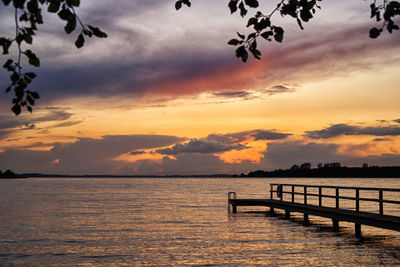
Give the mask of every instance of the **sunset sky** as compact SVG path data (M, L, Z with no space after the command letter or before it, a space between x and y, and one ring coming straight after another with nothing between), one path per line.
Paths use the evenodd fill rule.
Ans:
M271 20L285 29L284 43L260 41L259 46L263 54L262 60L251 59L245 64L235 57L235 48L226 44L228 40L236 37L236 31L247 33L246 23L249 16L243 19L237 14L231 15L226 1L204 0L192 0L192 7L176 11L172 0L121 0L117 1L94 0L82 2L77 14L85 23L98 26L108 34L108 39L89 39L79 51L74 45L76 32L67 37L63 31L63 23L55 16L47 15L31 48L41 58L41 67L34 70L38 76L30 87L39 92L41 97L32 114L26 112L16 117L10 111L12 94L0 94L0 170L10 169L19 173L31 172L73 174L157 175L230 173L237 174L260 169L271 170L308 162L315 166L321 162L339 162L348 166L359 166L365 162L371 165L400 165L400 36L398 32L391 34L385 32L377 40L369 39L368 31L377 24L370 18L369 1L354 0L321 1L322 8L302 31L294 19L276 14ZM0 35L13 36L13 10L2 6L0 12ZM8 84L8 74L3 69L0 73L0 86L4 89ZM264 1L263 9L267 11L275 7L275 1ZM2 55L2 63L8 58Z

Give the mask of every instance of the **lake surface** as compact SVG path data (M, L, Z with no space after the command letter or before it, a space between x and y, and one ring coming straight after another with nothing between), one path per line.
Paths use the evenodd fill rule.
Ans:
M310 216L311 226L306 227L301 224L302 214L295 214L290 221L268 216L264 213L248 213L239 207L240 214L227 214L227 192L236 191L239 197L269 198L269 183L289 183L400 188L400 179L300 179L266 178L262 179L166 178L157 179L123 178L110 178L104 179L84 178L30 178L15 180L0 180L0 266L153 266L205 266L247 266L251 265L268 266L391 266L400 265L400 233L363 226L363 240L354 238L354 225L342 223L339 234L331 230L331 220ZM399 207L385 207L385 212L400 215ZM362 210L376 210L377 202L367 206L361 206ZM396 195L392 199L400 200ZM355 204L343 203L350 206Z

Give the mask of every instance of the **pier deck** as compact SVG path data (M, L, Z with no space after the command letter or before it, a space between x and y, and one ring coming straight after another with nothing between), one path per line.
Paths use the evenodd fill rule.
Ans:
M285 184L271 184L270 195L270 199L238 199L235 192L229 192L228 197L228 207L230 212L236 213L239 206L254 206L269 207L272 214L275 209L285 210L286 218L289 218L291 212L304 213L304 224L308 226L309 222L308 216L313 215L332 219L334 230L338 230L340 221L355 223L355 235L361 238L361 225L365 225L397 231L400 231L400 217L396 216L388 215L383 214L383 203L400 204L400 201L390 200L383 199L383 192L387 191L396 192L400 192L400 189L373 188L361 187L346 187L324 186ZM379 203L379 213L367 212L360 211L360 202L364 201L375 202ZM339 207L339 199L355 200L355 210L344 209ZM360 198L360 191L378 191L379 198ZM336 207L328 207L323 205L323 198L332 198L336 200ZM339 194L340 190L354 190L355 197L344 196ZM319 205L312 205L307 203L308 196L318 197ZM334 189L337 194L333 195L323 194L324 188ZM303 203L295 202L295 195L303 195ZM318 188L318 194L312 193L307 193L307 188ZM284 195L289 195L289 201L284 200ZM302 192L295 191L298 187L303 188ZM278 199L274 199L274 193L277 193ZM291 191L283 190L288 187L292 189Z

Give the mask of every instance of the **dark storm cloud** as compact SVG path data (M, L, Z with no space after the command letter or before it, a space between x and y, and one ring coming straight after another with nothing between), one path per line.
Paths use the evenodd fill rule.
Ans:
M371 127L365 127L353 126L345 124L336 124L321 130L310 131L306 131L305 134L306 137L314 139L323 139L335 137L342 135L362 135L383 136L396 136L400 135L400 126L393 126Z
M155 151L156 153L168 155L177 155L183 153L201 153L206 154L219 153L229 151L234 149L239 150L245 149L247 147L241 144L230 145L214 141L201 140L197 139L192 139L187 143L181 144L177 144L170 148L160 149Z

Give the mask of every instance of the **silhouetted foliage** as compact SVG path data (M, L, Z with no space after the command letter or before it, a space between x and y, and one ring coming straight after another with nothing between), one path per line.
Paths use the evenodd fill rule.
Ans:
M327 163L322 167L319 163L317 168L309 168L307 163L304 168L294 165L289 169L284 170L280 169L272 171L266 171L260 170L249 172L246 177L322 177L320 178L327 177L360 178L376 178L383 177L396 178L400 178L400 166L384 166L386 167L373 166L369 167L364 163L362 167L342 167L340 163L337 162L333 163Z
M15 44L18 50L16 59L8 58L3 66L6 71L10 72L10 85L5 89L6 93L14 91L12 111L17 115L21 113L24 106L31 113L32 108L39 97L38 93L27 89L29 85L36 76L35 72L22 72L21 56L27 57L29 64L35 67L40 67L40 59L29 49L23 50L22 44L31 45L37 30L37 26L44 23L42 11L57 14L60 19L65 22L64 30L67 35L75 31L78 25L80 29L74 44L78 49L84 46L85 37L94 37L104 38L108 35L96 27L84 24L77 15L75 9L80 6L80 0L0 0L6 6L13 5L14 12L15 36L11 38L0 36L0 45L3 49L3 55L7 55L11 46ZM246 36L238 32L237 37L228 41L229 45L236 46L236 56L244 62L248 60L249 52L257 59L261 59L261 53L258 49L257 41L259 37L267 41L283 42L285 29L272 23L271 19L274 14L279 13L284 17L289 16L295 19L302 30L303 24L313 18L317 9L321 9L319 3L323 0L280 0L272 11L268 12L257 10L256 14L248 19L246 26L254 30ZM399 1L379 0L374 0L370 6L371 12L371 17L382 23L380 28L373 27L368 34L372 38L377 38L386 28L389 33L400 28L395 22L395 18L400 15L400 5ZM229 0L228 7L232 14L239 11L241 17L245 17L251 8L259 8L259 0ZM177 0L174 5L177 10L181 9L183 5L191 6L190 0Z
M247 61L249 52L257 59L261 59L261 53L257 48L257 38L261 37L268 41L274 40L281 43L283 41L284 31L282 27L272 24L272 16L276 13L280 13L281 17L289 16L296 19L298 26L303 30L303 24L311 20L318 9L322 9L319 3L323 0L280 0L272 11L267 13L261 10L257 10L256 14L248 19L247 23L247 27L252 27L254 31L250 33L246 36L237 32L239 38L235 38L228 41L229 45L237 46L236 51L236 56L244 62ZM400 15L400 3L397 1L381 0L375 0L370 4L371 18L382 24L380 28L374 27L370 29L369 34L370 38L377 38L382 32L386 28L389 33L399 29L399 26L395 23L394 18ZM245 17L249 9L254 8L259 8L259 0L229 0L228 6L232 14L239 11L241 17ZM191 4L189 0L184 1L178 0L176 3L176 10L180 9L183 3L189 7Z
M11 109L16 115L20 115L23 106L31 113L36 100L39 99L39 94L33 91L27 90L28 86L37 75L33 72L22 72L21 56L27 57L29 64L35 67L40 67L40 59L29 49L24 50L22 44L31 45L36 34L37 26L44 23L43 18L42 11L57 14L60 19L65 22L64 30L66 34L70 34L76 30L77 24L80 26L80 32L75 42L75 46L79 49L84 45L85 40L85 36L89 38L93 36L101 38L107 37L106 33L102 32L99 28L89 25L84 25L77 15L75 10L80 4L80 0L1 0L5 6L12 4L14 11L15 36L11 38L0 36L0 45L3 49L3 55L7 55L11 46L15 44L18 50L17 59L8 58L3 66L10 74L11 83L5 90L6 93L13 91L14 95L12 102L13 105Z

